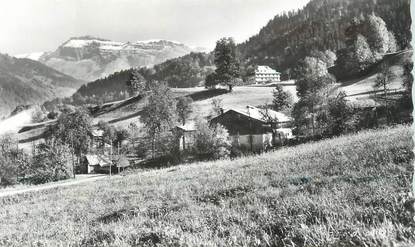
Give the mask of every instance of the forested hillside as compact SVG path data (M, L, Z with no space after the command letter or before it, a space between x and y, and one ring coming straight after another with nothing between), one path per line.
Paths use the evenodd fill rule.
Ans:
M144 67L137 69L138 73L143 76L145 80L149 81L154 80L167 82L170 87L175 87L182 88L199 86L209 72L213 70L213 55L204 53L191 53L182 57L168 60L151 68ZM64 103L78 105L87 103L94 104L124 99L130 96L129 88L127 86L127 82L130 78L132 72L134 68L129 69L116 72L104 78L96 80L80 87L76 93L71 97L63 99L56 99L45 104L48 108L59 103Z
M163 63L157 65L152 69L146 69L144 68L140 69L140 73L148 80L166 81L170 87L191 87L198 86L204 79L207 74L213 70L214 63L213 62L213 57L211 54L201 53L192 53L182 57L169 60Z
M331 55L346 47L347 38L346 31L354 18L363 19L373 14L382 18L385 22L388 30L395 36L397 43L397 50L408 48L411 39L410 22L409 0L311 0L303 9L278 15L262 28L259 33L237 47L239 60L241 64L241 76L245 81L253 74L254 66L258 64L270 65L283 73L284 79L295 77L293 70L304 57L317 54ZM178 58L168 60L151 68L143 67L138 69L138 73L148 80L166 81L170 87L192 87L201 85L208 74L214 70L213 54L199 53L192 53ZM74 97L65 101L76 103L97 103L123 99L129 96L128 89L126 83L129 79L132 69L115 73L105 78L99 79L80 88Z
M59 72L40 63L29 59L20 59L6 55L0 53L0 117L6 116L19 105L24 105L37 103L41 103L46 100L57 97L62 97L67 96L74 92L83 82L75 79L69 76Z
M411 39L410 24L410 0L312 0L301 10L284 13L275 17L256 35L238 46L242 61L248 64L266 64L276 68L281 71L286 72L287 69L295 67L298 61L308 55L314 50L318 50L322 51L329 50L336 51L345 47L345 29L350 25L350 21L355 17L365 16L373 13L381 18L386 22L388 30L392 31L396 37L399 48L403 49L408 47Z

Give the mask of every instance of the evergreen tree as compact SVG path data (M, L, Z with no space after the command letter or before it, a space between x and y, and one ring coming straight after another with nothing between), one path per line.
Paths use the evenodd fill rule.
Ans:
M129 80L127 82L127 86L129 90L130 94L130 96L135 96L144 93L146 88L146 79L140 74L138 70L134 69L131 72Z
M278 84L277 83L276 87L273 92L273 109L277 111L281 111L291 106L292 102L292 98L289 92L284 91L282 86Z

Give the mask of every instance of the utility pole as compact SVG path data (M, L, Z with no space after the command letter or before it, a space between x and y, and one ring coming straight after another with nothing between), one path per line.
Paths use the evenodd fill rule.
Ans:
M252 128L252 120L251 118L249 106L247 106L247 108L249 119L249 130L250 134L249 138L250 142L250 147L252 153L253 151L253 143Z
M111 144L110 147L111 145L110 156L110 161L109 174L111 178L112 163L113 157L113 151L112 142Z
M120 172L120 165L119 167L120 163L119 165L120 159L120 143L118 143L118 162L117 166L118 170L118 175Z
M72 161L73 175L74 180L75 178L75 172L74 157L74 149L73 140L73 136L71 132L71 153L72 159L71 157Z

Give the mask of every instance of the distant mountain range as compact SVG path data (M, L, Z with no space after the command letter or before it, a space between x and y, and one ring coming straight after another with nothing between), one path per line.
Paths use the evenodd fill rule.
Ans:
M246 80L252 75L254 66L260 64L268 65L282 72L284 76L292 78L293 70L300 60L309 55L314 50L324 51L329 49L334 52L345 47L345 33L346 29L354 17L366 16L373 13L383 18L389 29L394 32L400 48L404 49L408 47L408 43L411 37L410 26L409 0L398 0L394 1L384 0L311 0L303 9L277 15L254 36L237 46L241 67L241 74ZM184 56L168 60L155 66L151 69L141 68L138 72L148 80L167 81L170 87L193 87L201 85L206 75L214 70L213 53L192 53ZM84 97L89 97L93 95L97 97L112 96L103 101L122 99L121 93L126 90L126 83L132 70L124 70L85 85L77 91Z
M193 48L177 42L165 40L153 40L130 42L119 42L88 36L71 38L58 47L56 51L50 52L27 54L17 55L17 57L27 58L36 60L61 72L72 76L78 79L86 81L93 81L100 78L103 78L115 72L135 67L139 67L152 66L173 58L179 57L194 51L198 51L202 48Z
M58 97L65 97L74 93L78 87L79 87L86 82L78 80L49 67L37 61L22 58L22 59L9 56L4 54L0 54L0 118L6 116L19 105L23 105L41 103L47 100Z

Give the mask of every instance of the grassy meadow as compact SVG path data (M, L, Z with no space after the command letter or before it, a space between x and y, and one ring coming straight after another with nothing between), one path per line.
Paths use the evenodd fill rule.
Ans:
M238 159L199 163L157 170L132 172L121 177L114 177L91 183L4 198L0 198L0 246L155 246L296 246L412 246L415 242L414 208L410 193L413 170L412 161L412 132L408 126L398 126L390 129L372 130L319 142L281 149L271 153Z
M198 114L205 117L211 114L212 110L212 105L211 103L213 99L220 99L225 107L230 108L236 107L243 108L249 105L256 106L268 104L272 103L273 92L274 88L272 87L251 87L246 86L242 87L234 87L233 92L211 97L201 100L194 101L193 105L194 113L192 117L193 119ZM140 125L140 116L134 116L130 118L124 117L139 111L142 110L145 105L145 99L132 106L127 106L104 114L94 119L94 123L98 123L100 120L107 121L115 120L117 121L112 125L119 127L127 128L130 123L134 123ZM176 97L183 96L187 96L205 91L207 89L200 87L195 88L172 88L173 95ZM295 86L287 86L286 89L295 95ZM116 120L121 119L121 121Z

